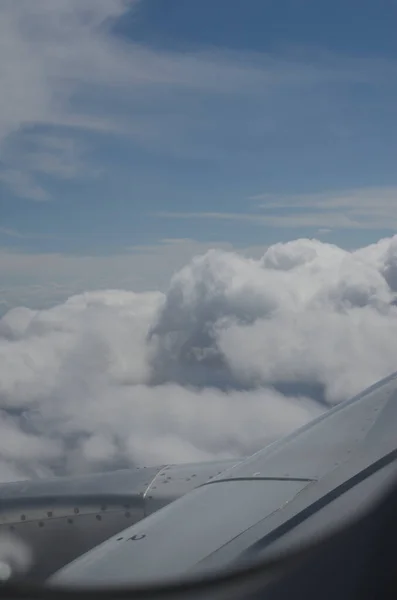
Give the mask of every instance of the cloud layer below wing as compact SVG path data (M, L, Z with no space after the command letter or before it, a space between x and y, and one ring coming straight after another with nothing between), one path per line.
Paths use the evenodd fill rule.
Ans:
M172 277L167 292L136 293L119 290L87 292L70 298L64 303L42 311L21 307L10 310L0 321L0 479L4 481L24 477L38 477L53 474L76 473L127 466L203 460L247 454L313 418L328 406L343 400L396 369L397 339L397 236L352 252L315 240L301 239L271 246L259 260L217 249L196 257Z

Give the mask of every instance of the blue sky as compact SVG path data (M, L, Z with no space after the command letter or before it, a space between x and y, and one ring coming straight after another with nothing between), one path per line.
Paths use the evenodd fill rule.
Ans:
M348 0L329 2L312 0L141 0L133 2L98 0L4 0L0 8L2 42L6 48L0 59L4 93L0 102L0 245L2 252L28 256L105 257L153 251L188 239L195 250L219 243L241 248L265 246L271 243L301 237L317 237L347 247L361 246L394 233L397 223L397 107L397 42L395 31L397 4L390 1Z

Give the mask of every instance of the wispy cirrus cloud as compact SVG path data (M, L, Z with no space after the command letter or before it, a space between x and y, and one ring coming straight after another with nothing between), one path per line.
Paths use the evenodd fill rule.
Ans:
M46 0L13 2L6 0L0 6L0 31L2 51L0 61L0 71L2 83L2 93L0 101L0 148L1 162L0 181L16 196L38 201L49 199L49 194L39 176L48 175L61 178L75 177L84 165L75 149L76 140L69 130L68 121L73 121L76 111L71 104L74 93L86 80L100 56L91 61L91 68L87 68L87 54L98 52L103 40L106 47L107 34L100 32L100 25L108 19L116 18L126 10L126 4L119 0L109 3L87 0L82 2L59 0L52 2ZM77 115L81 121L85 121L83 115ZM77 60L79 55L82 63Z
M4 236L16 239L23 240L49 239L59 239L59 237L54 235L48 234L41 234L23 231L18 230L13 228L0 227L0 236ZM2 250L0 245L0 255Z
M397 228L397 187L390 187L377 187L359 188L319 193L282 195L265 194L253 196L249 199L259 203L259 207L265 212L280 209L288 209L288 218L312 221L319 226L333 226L333 220L340 220L340 227L347 226L360 229Z
M95 172L93 167L88 165L84 157L84 144L68 131L61 131L58 126L56 131L48 132L52 129L47 124L45 132L23 127L7 137L3 142L2 152L3 156L2 166L0 170L0 180L15 196L40 202L50 200L51 196L42 178L48 178L60 180L69 180L93 174Z
M397 228L397 187L385 187L383 188L368 188L319 193L282 195L278 194L261 194L250 197L248 201L253 207L252 212L182 212L160 211L152 213L152 217L172 219L203 219L233 221L244 221L261 226L295 228L305 228L318 227L320 233L329 233L332 228L372 230L377 229L390 229Z
M142 147L177 156L222 157L225 143L237 152L243 146L237 142L241 135L250 135L262 137L283 126L285 110L273 95L292 91L309 91L318 86L333 84L388 82L396 75L396 65L391 61L343 60L325 55L315 61L250 52L234 52L215 49L192 52L159 51L116 35L113 25L128 12L139 9L139 0L45 0L27 1L3 0L0 7L0 37L1 41L0 70L2 85L0 104L0 127L1 181L14 195L40 201L50 197L44 177L63 179L83 177L96 172L98 166L91 164L87 147L81 138L87 134L126 136ZM201 100L203 94L229 110L203 112ZM326 127L340 135L341 126L331 122ZM222 111L228 114L228 137L225 132ZM304 96L299 111L308 110L308 99ZM237 101L239 118L235 118L234 105ZM274 113L274 106L280 106L281 116ZM316 112L309 110L312 119Z
M35 179L33 174L11 164L2 167L0 174L0 183L7 187L14 195L32 200L41 202L49 200L49 194Z
M21 239L29 239L32 237L37 237L34 235L32 236L28 234L25 234L14 229L0 227L0 235L7 236L12 238Z

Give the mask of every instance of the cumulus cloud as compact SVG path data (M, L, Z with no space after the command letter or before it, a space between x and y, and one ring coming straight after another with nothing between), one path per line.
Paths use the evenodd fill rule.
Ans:
M21 307L10 310L0 321L0 477L4 480L60 473L79 473L132 465L203 460L243 455L303 424L331 405L347 398L396 369L397 311L395 296L397 276L397 236L352 252L315 240L302 239L270 246L259 260L216 248L194 258L171 278L167 292L138 293L116 290L83 293L47 310L35 310Z

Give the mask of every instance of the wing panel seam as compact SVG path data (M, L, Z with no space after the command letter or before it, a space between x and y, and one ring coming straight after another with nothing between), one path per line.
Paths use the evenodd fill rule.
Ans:
M216 479L208 481L198 487L202 487L218 483L230 482L241 481L264 481L297 482L301 482L306 483L315 482L319 480L316 478L309 478L277 477L257 477L254 476L250 477L237 477L221 479Z

